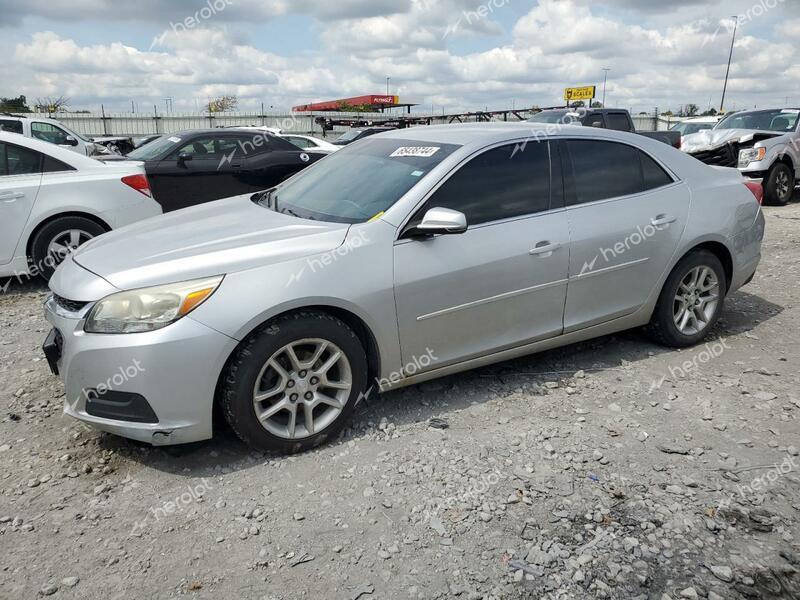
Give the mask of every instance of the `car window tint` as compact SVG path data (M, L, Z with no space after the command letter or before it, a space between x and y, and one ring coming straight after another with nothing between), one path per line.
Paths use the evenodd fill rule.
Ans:
M21 121L16 120L0 119L0 130L8 132L22 134L23 132L23 126Z
M49 123L35 121L31 123L31 131L32 137L51 143L58 144L65 144L66 142L67 135L65 131Z
M644 181L644 189L647 190L655 189L673 183L672 177L657 163L650 157L643 152L639 152L641 162Z
M283 138L291 143L296 146L303 149L311 147L314 147L314 143L309 140L300 137L290 136L284 136Z
M466 215L468 226L548 210L550 202L550 162L547 142L529 141L527 143L506 145L487 151L472 159L448 179L428 200L423 208L414 218L419 222L429 208L442 207L460 211Z
M75 169L67 164L52 157L47 155L43 155L42 172L46 173L53 172L59 172L75 170Z
M10 144L5 144L5 175L20 175L31 174L40 172L41 159L42 155L37 152L24 148Z
M606 115L607 127L612 130L625 131L631 131L630 123L627 116L622 113L610 113Z
M584 122L584 126L591 127L602 128L604 127L603 118L602 114L598 113L587 116Z
M572 203L585 203L643 192L643 185L641 165L637 150L630 146L619 143L591 140L570 140L566 142L571 160L575 191L575 197L570 199Z

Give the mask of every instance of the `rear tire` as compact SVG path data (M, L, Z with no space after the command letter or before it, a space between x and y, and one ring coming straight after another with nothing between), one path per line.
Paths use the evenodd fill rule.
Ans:
M277 318L249 336L234 353L226 369L221 388L220 403L226 420L234 431L245 443L258 450L292 453L313 448L333 438L350 420L358 399L366 386L368 375L366 354L358 337L345 323L330 314L313 311L302 311Z
M784 163L779 163L773 166L768 175L764 185L765 204L773 206L785 206L791 199L794 193L795 181L794 174L791 168Z
M704 339L716 323L722 311L727 288L725 271L719 259L712 253L706 250L695 250L683 257L675 267L665 282L649 324L645 328L646 333L655 341L665 346L681 348L696 345Z
M67 216L58 218L48 223L37 232L32 241L29 261L32 274L41 276L46 281L50 279L57 266L70 254L86 241L106 232L105 228L94 221L84 217L76 216Z

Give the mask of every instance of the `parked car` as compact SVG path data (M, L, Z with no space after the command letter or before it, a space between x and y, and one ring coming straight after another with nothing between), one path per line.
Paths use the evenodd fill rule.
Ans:
M142 161L153 191L153 196L166 212L244 193L251 193L272 187L326 155L322 153L299 149L289 142L268 132L227 128L184 131L164 136L131 152L125 157L113 156L102 159L107 161L124 160Z
M282 132L277 135L282 138L290 142L301 149L306 149L315 150L328 153L339 150L342 146L325 141L309 135Z
M394 130L394 127L382 126L373 126L375 127L355 128L351 129L332 142L334 145L343 146L370 136L381 133Z
M706 164L738 168L745 177L763 185L765 204L785 206L791 199L800 176L800 108L778 108L738 112L728 115L710 131L703 131L687 137L681 149Z
M382 134L346 147L271 190L183 210L94 239L62 264L51 281L45 314L54 327L43 346L50 365L66 381L65 413L103 430L154 444L174 444L210 438L215 404L241 438L256 448L295 451L328 441L345 425L364 395L644 325L656 341L683 348L703 341L720 316L725 296L751 281L759 262L764 223L757 186L746 184L736 170L711 168L653 139L595 128L483 123L413 128ZM98 384L135 359L146 372L110 389L98 390Z
M682 135L684 140L686 136L702 131L713 129L716 124L724 117L721 116L697 117L689 118L677 123L670 128L671 131L677 131Z
M0 132L0 277L42 276L47 279L62 260L86 241L109 230L161 213L160 207L151 197L147 179L141 166L131 163L107 165L43 141L26 138L18 134Z
M40 140L54 144L87 156L106 153L106 149L101 144L96 144L89 139L73 131L57 120L33 115L29 116L20 116L7 113L0 113L0 131L15 133L31 138Z
M647 132L637 131L629 112L623 109L580 108L576 109L554 109L541 111L528 120L528 122L537 123L582 125L587 127L602 128L633 133L660 141L678 149L681 147L681 134L676 131L663 131Z
M132 137L128 136L102 136L98 137L92 137L91 141L108 149L110 153L125 155L132 151L136 146Z

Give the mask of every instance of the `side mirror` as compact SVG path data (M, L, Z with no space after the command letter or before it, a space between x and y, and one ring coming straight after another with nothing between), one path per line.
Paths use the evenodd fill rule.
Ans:
M64 145L72 146L76 146L79 144L78 143L77 139L72 136L68 135L67 135L64 140Z
M458 234L467 231L467 223L466 216L461 212L450 209L439 207L435 207L428 210L425 214L421 222L414 228L413 233L423 235L446 234Z
M193 158L192 154L185 152L180 152L178 156L178 161L179 163L183 163L187 161L191 161Z

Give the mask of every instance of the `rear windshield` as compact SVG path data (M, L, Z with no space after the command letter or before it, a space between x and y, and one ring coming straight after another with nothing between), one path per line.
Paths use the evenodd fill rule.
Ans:
M425 175L461 146L457 145L398 139L385 139L369 137L328 156L263 196L259 202L263 205L304 218L347 223L359 223L378 217L392 206Z

